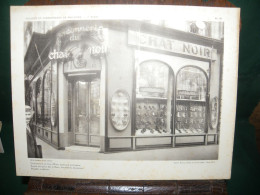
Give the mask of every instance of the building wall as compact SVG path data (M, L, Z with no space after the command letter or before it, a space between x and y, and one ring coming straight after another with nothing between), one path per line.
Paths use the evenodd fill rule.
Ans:
M134 56L132 48L127 46L127 32L121 32L113 30L109 30L109 41L108 39L109 50L107 56L107 85L108 95L107 99L108 103L107 108L108 106L108 122L107 126L108 134L107 132L108 137L113 136L131 136L131 120L125 130L121 131L116 130L113 126L111 122L110 113L111 111L110 106L110 102L113 95L117 90L122 89L126 91L129 95L131 102L130 108L132 108L133 77L134 71Z
M161 54L156 51L152 52L133 48L127 45L127 33L122 33L111 30L109 32L109 53L107 57L108 69L108 77L107 82L108 98L107 135L109 139L107 141L108 149L116 149L131 148L131 141L141 147L145 146L168 145L173 143L170 137L138 138L131 138L131 135L135 137L135 132L131 132L134 127L131 127L131 122L124 131L116 131L112 124L110 117L110 100L115 91L122 88L128 92L131 100L131 109L135 107L133 100L134 85L135 73L135 67L143 62L151 60L157 60L167 64L174 72L174 90L175 92L176 74L183 68L189 66L197 67L204 71L207 74L209 86L209 93L214 96L219 94L219 87L218 89L220 60L219 55L217 60L211 66L213 67L210 73L210 62L202 59L186 56L179 56L167 54ZM193 143L204 143L205 136L181 136L175 139L176 144ZM211 142L215 140L215 136L208 136L207 140ZM135 113L132 113L131 119L133 119ZM118 33L120 33L120 39L118 39ZM173 118L175 115L175 111L173 111ZM214 77L209 76L214 74ZM214 133L212 129L211 133Z
M55 126L47 127L41 126L43 125L37 122L36 121L36 117L34 118L35 129L37 133L37 136L45 140L56 147L58 147L58 125L56 122ZM34 103L36 103L36 94L35 89L37 80L40 79L41 79L42 83L41 84L41 90L43 91L44 74L45 74L47 70L53 71L52 72L52 79L55 79L56 71L56 64L52 64L50 61L48 64L35 75L34 76L31 81L30 86L33 88L34 92L34 97L31 97L34 99ZM57 94L57 86L56 84L54 85L55 82L52 82L52 93ZM36 108L37 105L35 105L35 110L33 111L36 112ZM35 112L35 116L36 116L36 114Z
M108 111L107 122L107 137L120 136L131 136L132 132L132 126L131 121L132 115L131 115L129 123L126 129L120 131L115 129L111 121L110 112L111 114L110 102L113 95L117 90L125 90L128 94L130 98L130 115L132 112L132 100L133 84L134 64L134 60L133 62L134 57L133 50L127 46L127 33L114 30L109 30L108 40L109 50L107 56L107 88L108 92L107 103L108 103L107 107ZM107 145L110 148L131 148L131 138L123 138L121 139L109 139Z
M222 85L222 81L220 80L221 76L221 72L220 63L221 65L220 58L221 60L220 54L218 54L217 59L217 60L212 62L211 67L210 78L210 82L209 103L210 105L210 103L214 97L217 97L219 101L220 89ZM216 133L217 131L218 126L215 128L211 128L211 127L209 124L208 131L210 133Z

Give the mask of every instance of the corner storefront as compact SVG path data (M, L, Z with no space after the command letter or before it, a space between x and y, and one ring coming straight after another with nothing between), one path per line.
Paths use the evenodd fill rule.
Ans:
M35 111L34 123L37 136L56 148L61 149L75 145L100 148L100 152L136 150L165 147L173 147L218 144L219 114L220 109L219 100L221 96L221 84L223 45L223 40L211 38L194 32L194 26L190 23L190 33L140 21L73 21L61 24L44 34L33 34L25 56L25 74L30 80L30 105ZM218 23L213 27L221 29L222 24Z

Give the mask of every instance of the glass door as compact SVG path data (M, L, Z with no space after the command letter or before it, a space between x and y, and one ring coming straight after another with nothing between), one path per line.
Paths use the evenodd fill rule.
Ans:
M100 79L93 79L89 84L89 96L90 100L89 121L89 144L92 146L100 146Z
M89 145L89 83L85 81L76 81L75 84L75 90L76 94L75 101L75 126L74 133L75 137L74 138L75 144L84 145Z
M71 117L74 117L74 143L78 145L95 146L100 146L99 128L100 116L99 101L100 91L99 93L100 88L100 84L99 79L95 79L90 81L84 80L78 80L74 81L73 85L75 94L73 100L74 98L74 114L71 115Z

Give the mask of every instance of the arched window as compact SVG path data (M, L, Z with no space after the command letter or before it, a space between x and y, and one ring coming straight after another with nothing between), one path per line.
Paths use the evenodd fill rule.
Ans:
M173 73L167 64L162 62L153 60L154 61L147 61L142 63L137 67L136 78L136 117L135 121L136 135L160 135L167 134L171 133L172 122L171 111L172 113L173 87Z
M49 70L48 69L45 73L43 83L43 116L43 125L46 127L51 127L51 71Z
M206 112L207 82L207 77L205 73L201 69L194 67L183 67L177 75L176 94L176 112L175 129L175 133L204 133L206 129Z

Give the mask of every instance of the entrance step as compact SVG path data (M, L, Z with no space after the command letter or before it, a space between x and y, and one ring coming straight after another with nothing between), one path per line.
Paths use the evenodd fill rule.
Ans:
M66 152L67 151L76 152L94 152L96 153L100 151L100 148L98 147L93 147L83 146L71 145L73 146L65 147Z

